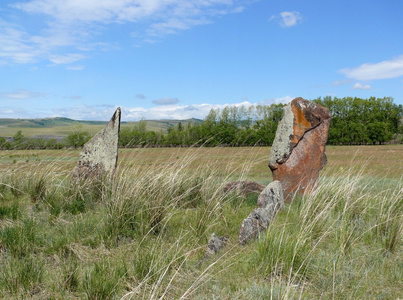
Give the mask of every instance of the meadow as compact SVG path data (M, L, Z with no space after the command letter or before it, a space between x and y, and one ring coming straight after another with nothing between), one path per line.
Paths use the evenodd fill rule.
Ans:
M403 218L403 145L385 145L380 146L327 146L328 164L321 173L318 188L309 195L296 195L258 240L239 247L238 236L240 224L256 206L257 194L244 196L235 192L224 192L223 185L232 180L252 180L266 185L273 180L268 166L269 147L221 148L156 148L120 149L116 178L76 184L70 183L70 173L78 159L79 150L18 150L0 151L0 298L66 299L345 299L403 299ZM207 243L212 232L227 237L227 245L216 255L205 257Z
M63 118L31 119L0 119L0 136L5 137L13 137L20 129L24 136L28 138L38 137L57 138L55 137L64 138L77 131L84 131L88 132L92 135L94 135L105 127L107 123L106 121L82 121ZM192 119L188 120L148 120L146 123L146 131L166 132L168 128L171 128L177 126L179 122L186 124L190 122L197 123L202 122L199 120ZM140 122L121 122L121 129L127 128L131 129Z

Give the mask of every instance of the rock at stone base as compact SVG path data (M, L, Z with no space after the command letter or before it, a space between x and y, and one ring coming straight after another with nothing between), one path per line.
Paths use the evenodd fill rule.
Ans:
M82 151L79 156L79 160L72 172L72 179L75 181L89 179L96 179L108 175L112 175L115 171L117 166L119 134L120 130L121 111L120 107L118 107L108 124L89 141L84 146Z
M262 192L259 196L258 202L259 207L252 211L247 218L243 220L240 230L239 235L239 243L243 245L250 240L256 238L258 234L268 228L268 227L275 217L278 211L284 208L284 201L281 184L277 181L276 181L269 184Z
M261 193L265 187L265 186L253 181L235 181L227 183L224 187L224 192L235 191L242 195L246 196L247 194L254 193Z
M326 165L327 161L325 150L330 122L330 114L327 108L301 98L296 98L288 105L284 107L284 115L278 127L269 158L269 166L272 171L274 180L279 180L282 186L285 199L290 201L294 192L299 192L303 193L308 192L314 188L319 175L319 171Z
M284 209L284 200L282 187L281 182L277 180L272 182L264 188L264 189L259 195L257 203L258 207L266 207L269 203L278 204L281 206L280 209Z

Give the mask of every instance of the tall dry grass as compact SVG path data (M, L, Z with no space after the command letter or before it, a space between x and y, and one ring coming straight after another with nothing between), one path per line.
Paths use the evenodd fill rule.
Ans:
M170 154L169 158L145 162L144 151L131 153L126 152L115 177L94 182L85 182L75 185L70 182L70 170L66 168L62 158L51 161L42 161L29 165L21 163L0 173L0 295L4 297L108 299L112 298L135 299L302 299L391 298L402 295L402 218L403 178L381 178L369 175L365 166L358 169L353 161L337 173L333 170L323 170L316 191L304 196L296 195L259 239L243 247L237 244L237 235L241 222L256 205L257 195L244 197L233 192L227 193L222 190L227 181L248 179L252 169L265 162L251 149L247 150L242 164L237 161L223 165L222 157L212 155L206 160L207 149L197 148ZM203 260L208 238L212 232L229 237L227 245L218 255Z

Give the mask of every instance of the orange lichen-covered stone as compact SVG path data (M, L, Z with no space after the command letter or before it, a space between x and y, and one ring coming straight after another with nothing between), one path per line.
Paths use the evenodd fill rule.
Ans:
M279 180L282 186L285 199L289 202L295 192L305 193L315 187L319 175L319 171L324 167L327 161L325 149L330 123L330 113L326 108L302 98L296 98L288 105L284 107L284 116L279 125L277 130L276 135L271 151L269 161L269 166L273 173L273 180Z

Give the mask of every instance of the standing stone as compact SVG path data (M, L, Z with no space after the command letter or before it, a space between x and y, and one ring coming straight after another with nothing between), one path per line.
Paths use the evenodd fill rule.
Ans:
M274 181L269 184L260 194L258 200L258 205L259 207L253 210L246 219L242 222L239 234L239 243L243 245L250 240L256 238L258 234L268 228L268 227L275 217L278 211L284 208L284 200L281 185L279 181Z
M274 180L280 180L285 197L289 202L295 192L308 192L315 187L320 171L327 163L327 158L325 152L325 148L327 140L330 123L330 114L327 108L313 102L300 98L295 98L291 103L284 107L284 115L278 127L269 158L269 166L272 171Z
M72 172L72 176L73 180L84 179L93 179L108 175L112 175L115 171L117 166L118 152L118 145L120 128L121 112L120 107L118 107L111 119L108 123L105 128L100 131L90 140L85 144L82 151L79 156L79 160Z

